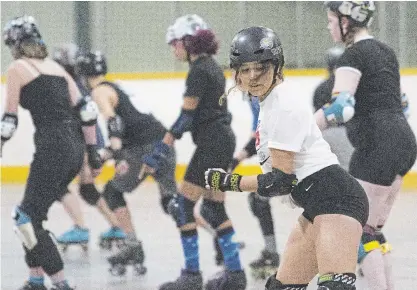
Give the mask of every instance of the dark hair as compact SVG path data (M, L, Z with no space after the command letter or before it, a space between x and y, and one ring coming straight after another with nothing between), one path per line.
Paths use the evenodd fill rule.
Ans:
M203 29L196 32L195 36L188 35L183 38L185 47L188 53L196 55L206 53L210 55L214 55L218 52L219 44L213 31L208 29Z

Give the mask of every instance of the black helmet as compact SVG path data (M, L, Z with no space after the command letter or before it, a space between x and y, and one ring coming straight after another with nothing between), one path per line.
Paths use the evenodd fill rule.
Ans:
M58 47L55 47L52 54L53 56L53 60L55 61L65 68L65 69L71 76L75 77L75 68L78 56L79 56L79 50L78 46L72 43L68 43Z
M31 40L38 41L43 43L41 35L39 31L35 22L35 19L31 16L24 15L24 16L14 18L14 19L9 21L5 26L3 32L3 36L4 42L6 46L10 46L19 45L22 41L27 40Z
M279 68L282 68L284 64L284 60L283 51L280 40L274 31L265 27L249 27L238 32L232 41L230 52L230 66L232 69L236 69L244 63L256 61L275 60Z
M77 60L76 70L78 74L86 76L92 76L105 75L107 72L107 65L106 60L104 56L100 51L95 51L97 52L88 52L90 53L80 55Z
M333 47L328 50L327 49L326 58L326 62L329 70L333 70L335 67L338 60L344 52L344 49L345 48L336 46L337 47Z
M367 27L371 22L372 17L375 10L375 6L374 1L326 1L325 6L331 11L337 14L339 18L344 16L348 18L351 26L354 27Z

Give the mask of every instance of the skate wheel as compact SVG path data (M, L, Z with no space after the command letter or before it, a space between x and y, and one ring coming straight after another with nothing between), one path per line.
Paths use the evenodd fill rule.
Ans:
M360 277L364 277L364 274L362 269L360 267L358 270L358 273Z
M126 268L125 266L120 264L115 264L117 265L114 265L109 269L110 273L114 276L124 276L126 273Z
M135 274L139 276L146 274L147 270L147 268L145 266L141 265L135 265L134 268Z

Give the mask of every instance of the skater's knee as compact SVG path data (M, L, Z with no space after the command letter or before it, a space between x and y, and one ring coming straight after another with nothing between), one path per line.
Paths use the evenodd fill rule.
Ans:
M97 203L100 197L100 194L93 183L88 183L90 184L81 184L80 187L80 194L85 201L89 204L95 206Z
M24 211L18 206L12 210L12 216L15 222L15 230L17 235L27 250L32 250L38 243L38 239L36 233L41 227L41 223L33 220L29 214Z
M284 284L280 282L280 281L276 279L276 274L270 276L267 281L265 286L265 290L281 290L290 289L303 290L307 290L307 288L308 284Z
M103 194L103 196L107 203L110 209L113 211L118 208L125 207L126 207L126 202L124 198L123 192L118 191L109 181L105 187Z
M226 212L224 202L220 202L207 199L203 199L202 205L200 211L202 217L210 224L213 229L216 229L225 222L229 220L229 218Z
M344 273L340 274L327 274L323 275L318 278L318 290L356 290L355 284L356 280L356 275L353 273Z
M257 218L262 218L267 212L271 210L270 203L269 205L269 200L260 198L258 195L257 197L255 192L251 192L248 196L249 205L252 212Z
M189 199L182 195L178 195L178 196L171 199L168 206L168 211L172 216L174 220L179 228L183 226L188 224L195 223L195 219L193 211L194 211L195 202Z

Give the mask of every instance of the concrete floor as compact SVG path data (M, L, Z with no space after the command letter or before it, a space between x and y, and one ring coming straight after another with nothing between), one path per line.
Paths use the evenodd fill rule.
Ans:
M89 253L84 253L79 246L73 246L64 254L65 270L70 284L76 286L76 290L99 289L143 289L150 290L157 289L160 284L166 281L175 279L180 272L183 261L179 235L171 218L163 214L159 205L157 189L155 183L145 183L135 192L127 197L132 213L137 231L144 244L148 273L141 277L134 276L130 270L124 278L114 277L109 274L106 258L110 253L97 247L98 234L109 227L95 208L82 204L86 222L90 230ZM413 290L417 288L417 193L402 193L397 201L385 230L386 235L394 246L393 257L397 290ZM3 185L1 196L1 289L18 289L27 277L27 271L20 242L13 232L10 213L14 205L18 204L22 196L23 186ZM257 221L249 211L246 194L235 193L228 196L227 208L235 226L239 239L246 243L246 248L241 251L241 258L245 265L257 257L263 245L261 234ZM287 237L300 211L285 208L273 200L273 205L276 231L280 249L284 246ZM200 229L200 263L205 280L220 269L214 265L214 253L211 236L206 232ZM55 203L50 210L47 227L58 236L73 225L61 204ZM264 281L255 281L247 274L249 281L247 289L264 289ZM361 278L357 284L357 289L367 289ZM310 290L317 289L313 285Z

